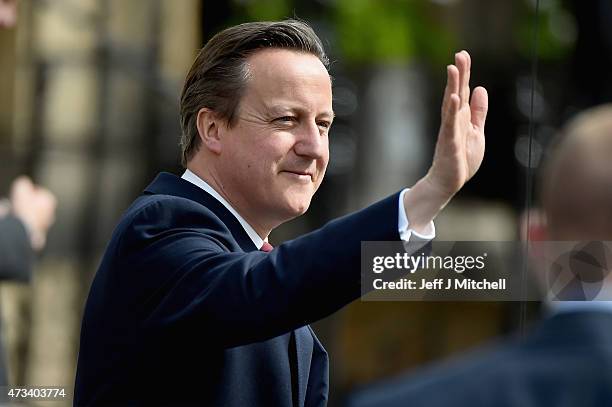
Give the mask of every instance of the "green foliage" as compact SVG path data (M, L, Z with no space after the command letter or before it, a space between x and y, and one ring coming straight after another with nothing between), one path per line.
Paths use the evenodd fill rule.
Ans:
M339 46L344 58L354 63L372 63L406 61L417 55L421 57L429 58L435 62L446 61L453 48L452 36L446 27L434 17L441 7L424 0L337 0L335 4L336 9L335 18Z
M537 35L538 45L538 58L542 60L556 60L566 58L573 48L575 44L575 23L572 15L567 12L563 7L562 3L557 1L549 1L546 8L540 9L538 20L538 30ZM526 11L523 17L518 23L518 27L516 31L516 37L517 47L520 53L526 58L532 58L534 37L535 10Z
M249 1L239 1L241 2L234 1L237 3L243 4L243 10L248 19L252 21L269 21L280 20L292 16L292 0L251 0Z

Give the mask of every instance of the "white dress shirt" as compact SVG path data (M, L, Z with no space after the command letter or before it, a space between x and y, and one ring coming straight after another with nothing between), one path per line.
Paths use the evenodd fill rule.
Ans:
M182 174L182 178L199 187L211 195L227 208L236 218L242 226L253 242L258 249L261 249L264 241L251 226L221 195L206 182L200 178L188 169Z
M246 220L214 189L210 185L188 169L182 174L182 178L204 190L211 195L227 208L237 219L258 249L260 250L265 240L260 237ZM398 210L398 230L400 237L403 241L410 241L413 236L417 240L422 240L426 241L435 238L435 227L433 221L430 222L425 233L420 234L410 228L408 219L403 206L403 200L404 194L410 189L406 188L400 194L398 203L400 210Z

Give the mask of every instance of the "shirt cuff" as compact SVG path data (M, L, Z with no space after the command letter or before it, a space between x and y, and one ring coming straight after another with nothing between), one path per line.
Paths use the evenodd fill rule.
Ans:
M398 211L398 230L401 241L427 241L435 239L435 226L432 220L426 228L424 233L419 233L411 229L409 223L403 203L405 194L410 188L406 188L399 194Z

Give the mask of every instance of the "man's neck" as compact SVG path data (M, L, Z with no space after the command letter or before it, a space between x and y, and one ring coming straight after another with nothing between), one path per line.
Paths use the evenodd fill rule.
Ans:
M223 183L218 176L215 175L215 172L208 169L197 168L197 166L188 165L186 168L203 181L207 183L239 216L241 218L254 230L261 239L265 241L272 229L261 225L258 223L250 216L248 211L242 208L236 199L233 199L223 186Z

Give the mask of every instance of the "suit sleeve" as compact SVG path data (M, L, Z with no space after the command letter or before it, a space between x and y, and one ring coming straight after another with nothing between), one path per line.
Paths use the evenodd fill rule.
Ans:
M31 277L34 255L28 234L22 222L13 216L10 215L0 218L0 279L5 280L10 280L29 281Z
M132 303L123 305L138 327L148 334L170 333L178 330L191 336L206 335L207 341L213 340L226 347L241 345L274 337L327 316L360 296L360 276L361 242L371 240L398 240L397 218L398 200L397 194L363 210L333 221L320 229L276 247L272 252L231 252L224 242L223 234L210 215L203 214L201 208L166 209L163 202L156 202L140 210L121 237L115 257L121 262L116 266L121 272L98 283L114 289L117 298L130 298Z

